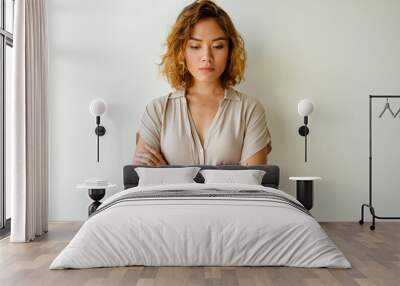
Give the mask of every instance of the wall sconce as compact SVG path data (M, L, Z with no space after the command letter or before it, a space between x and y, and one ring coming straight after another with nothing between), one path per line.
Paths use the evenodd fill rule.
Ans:
M107 106L106 102L103 100L99 98L92 100L89 105L89 110L92 115L96 117L96 122L97 126L95 129L95 133L97 136L97 162L99 162L99 137L104 135L106 133L106 129L102 126L100 124L100 117L105 114Z
M304 125L299 128L298 132L301 136L305 137L305 162L307 162L307 136L309 133L309 128L307 127L308 123L308 117L312 112L314 108L313 104L310 100L306 99L302 99L298 104L298 113L302 116L304 117Z

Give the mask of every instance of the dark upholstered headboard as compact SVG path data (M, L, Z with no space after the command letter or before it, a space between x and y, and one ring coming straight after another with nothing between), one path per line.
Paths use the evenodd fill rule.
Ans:
M221 165L217 166L205 165L190 165L186 166L180 165L169 165L161 167L165 168L176 167L181 167L196 166L202 169L223 169L238 170L255 169L267 171L263 178L262 183L263 186L270 187L278 189L279 185L279 167L274 165L255 165L251 166L233 165ZM139 178L135 170L136 167L147 167L149 166L130 165L126 165L123 170L124 189L135 187L138 185ZM204 179L200 173L193 179L198 183L204 183Z

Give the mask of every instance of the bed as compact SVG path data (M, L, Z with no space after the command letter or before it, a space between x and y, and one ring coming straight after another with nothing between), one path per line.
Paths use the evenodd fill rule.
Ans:
M228 169L233 170L256 169L265 171L261 185L205 183L200 173L195 178L195 183L142 186L138 185L139 178L134 165L124 166L123 178L124 189L105 200L95 213L85 222L71 241L52 262L50 269L109 267L136 265L153 266L276 266L350 268L350 263L313 217L294 197L279 190L279 168L275 166L197 166L203 169Z

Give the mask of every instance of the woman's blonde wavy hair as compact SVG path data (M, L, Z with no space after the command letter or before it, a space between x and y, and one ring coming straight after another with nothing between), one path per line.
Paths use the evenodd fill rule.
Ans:
M193 83L193 78L186 66L185 59L185 54L184 50L189 39L192 30L196 23L203 19L211 18L216 20L218 24L225 33L228 38L228 44L229 48L227 64L225 69L220 78L222 86L226 88L233 86L244 80L244 73L246 61L246 53L243 39L235 28L233 23L227 13L213 2L208 0L199 0L185 7L179 15L167 38L166 44L167 49L166 53L162 56L162 60L160 64L160 71L166 78L173 88L178 89L188 89Z

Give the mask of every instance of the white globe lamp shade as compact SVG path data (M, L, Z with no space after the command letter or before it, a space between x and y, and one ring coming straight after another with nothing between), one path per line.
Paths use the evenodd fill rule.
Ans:
M102 116L106 111L107 105L105 101L99 98L92 100L89 105L89 109L90 113L94 116Z
M302 116L307 116L311 114L314 108L314 107L313 103L310 100L306 99L302 99L298 104L298 113Z

